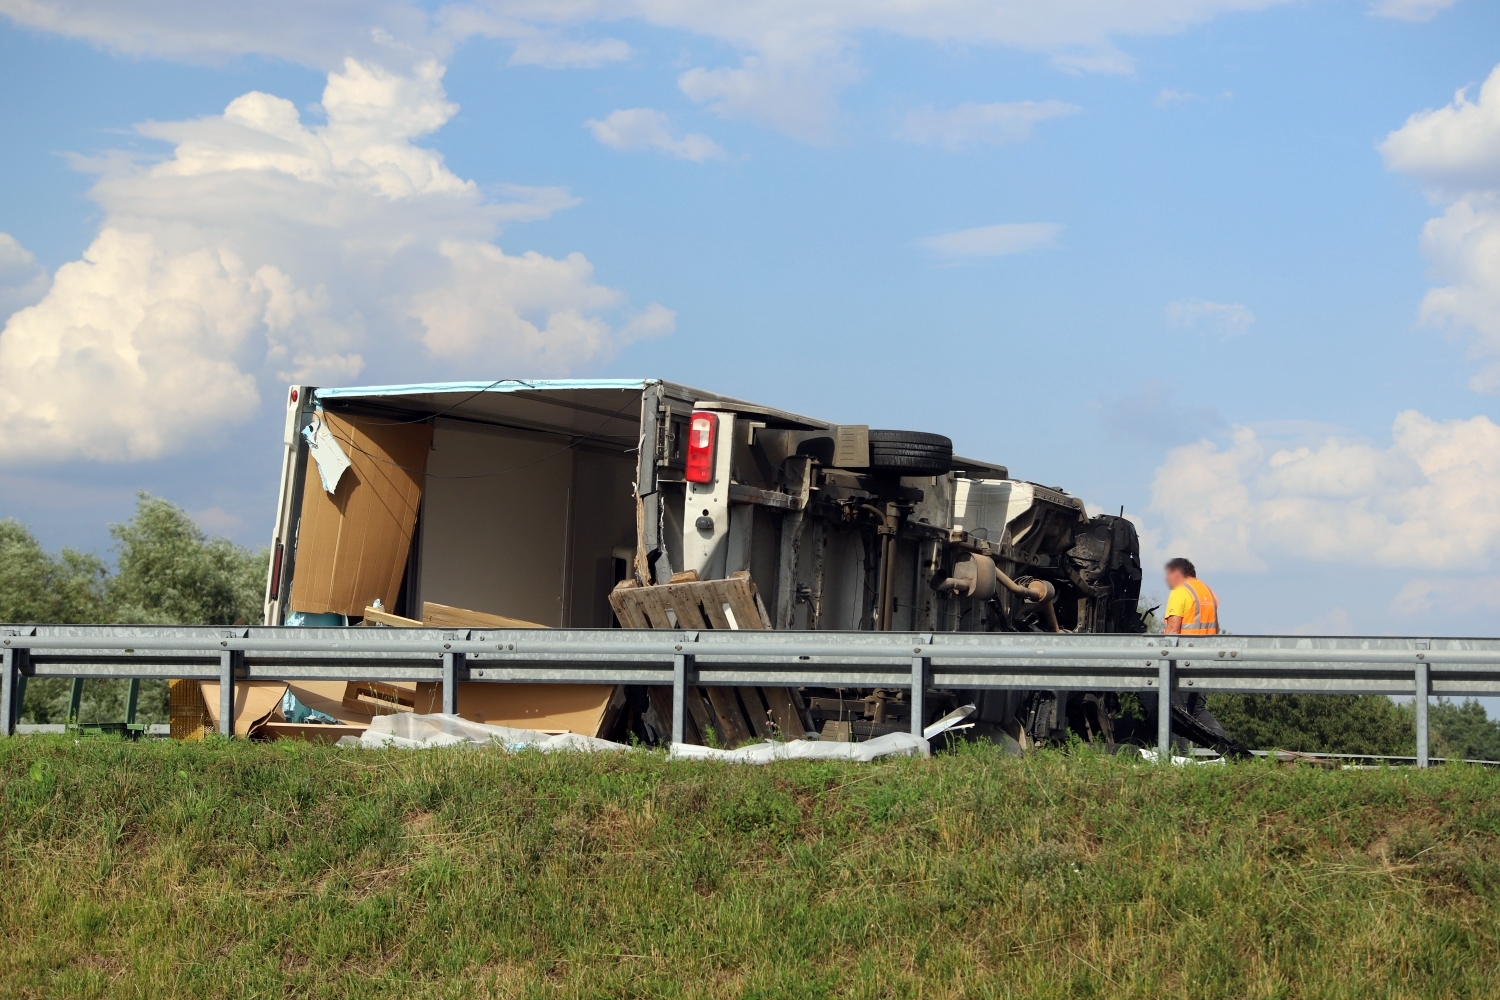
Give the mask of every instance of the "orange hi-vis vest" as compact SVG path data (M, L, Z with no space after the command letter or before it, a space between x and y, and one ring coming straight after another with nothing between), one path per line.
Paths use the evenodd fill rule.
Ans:
M1191 577L1184 580L1184 585L1190 592L1193 599L1192 609L1189 616L1184 617L1181 628L1181 635L1216 635L1219 631L1217 613L1217 598L1211 589L1199 579Z

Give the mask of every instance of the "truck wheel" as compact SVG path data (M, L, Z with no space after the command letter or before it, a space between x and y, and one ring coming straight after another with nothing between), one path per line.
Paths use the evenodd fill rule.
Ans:
M925 476L946 474L952 467L952 440L942 435L920 432L872 429L868 432L869 464L871 472L885 472L908 476Z

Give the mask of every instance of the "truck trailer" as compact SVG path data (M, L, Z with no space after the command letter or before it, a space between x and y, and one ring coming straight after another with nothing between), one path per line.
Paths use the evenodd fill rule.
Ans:
M288 387L282 472L265 599L265 623L613 628L757 628L834 631L1141 633L1139 536L1125 517L1094 513L1061 488L1013 478L1003 464L956 456L942 434L838 424L661 380L505 380L490 382L351 387ZM900 691L805 689L787 692L745 691L727 708L723 692L706 692L695 739L724 741L765 731L857 739L911 726L906 694ZM1123 740L1115 695L1034 691L935 692L925 701L930 714L970 701L977 706L975 733L1024 745L1079 737L1113 743ZM600 718L649 740L662 739L657 691L620 691ZM374 685L366 703L402 699Z

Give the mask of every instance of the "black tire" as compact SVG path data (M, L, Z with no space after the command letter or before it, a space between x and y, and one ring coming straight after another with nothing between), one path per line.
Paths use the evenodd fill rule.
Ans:
M945 474L951 470L953 454L951 439L941 435L920 432L872 429L868 433L870 471L877 473L892 473L904 476L928 476Z

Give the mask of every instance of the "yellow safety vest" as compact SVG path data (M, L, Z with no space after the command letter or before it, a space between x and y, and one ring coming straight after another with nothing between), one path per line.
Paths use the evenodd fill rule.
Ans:
M1185 580L1183 585L1189 590L1194 600L1190 616L1184 619L1181 628L1181 635L1216 635L1219 631L1217 613L1217 598L1211 589L1199 579L1192 577Z

